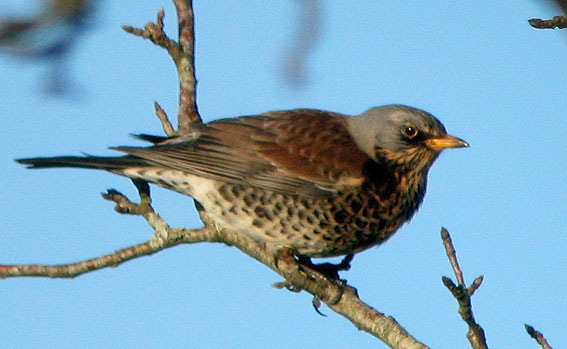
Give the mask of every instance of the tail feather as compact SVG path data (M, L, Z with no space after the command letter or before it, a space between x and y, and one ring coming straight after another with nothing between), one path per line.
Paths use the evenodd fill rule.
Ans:
M113 157L81 156L61 156L57 157L46 157L32 158L16 159L15 161L21 164L27 165L27 168L35 169L64 167L75 168L100 169L110 171L123 169L131 167L143 167L148 166L148 163L143 159L131 156Z
M132 137L148 142L152 143L156 145L165 141L169 139L171 139L171 137L167 137L159 136L144 134L131 134Z

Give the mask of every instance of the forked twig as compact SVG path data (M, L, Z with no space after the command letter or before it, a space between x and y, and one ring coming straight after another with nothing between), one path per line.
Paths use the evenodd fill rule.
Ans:
M135 28L131 26L123 26L122 28L127 32L149 40L156 45L166 49L176 66L178 72L180 92L179 98L178 119L178 128L175 134L187 134L191 132L191 125L195 123L201 123L202 121L197 109L196 98L196 82L194 66L194 25L192 5L192 1L188 0L173 0L177 11L179 27L179 42L170 39L165 32L163 20L165 11L161 8L158 12L156 22L146 24L143 29ZM164 112L158 115L168 136L173 129L166 124L171 125ZM167 122L163 121L164 117Z
M473 348L478 349L488 348L486 341L484 330L475 320L472 309L471 298L474 293L480 286L483 280L483 276L478 276L468 289L465 285L463 273L458 263L455 249L448 231L444 228L441 228L441 235L446 252L455 275L457 279L458 286L448 277L442 277L443 284L445 285L457 301L459 306L458 311L462 319L466 322L469 327L467 337Z

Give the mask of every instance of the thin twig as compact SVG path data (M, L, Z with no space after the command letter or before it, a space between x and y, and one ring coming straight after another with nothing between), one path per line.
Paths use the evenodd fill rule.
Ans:
M175 64L178 72L180 93L179 98L178 121L178 130L174 134L186 134L190 133L192 124L202 122L197 108L196 99L196 83L194 67L194 23L192 7L192 1L188 0L173 0L176 8L179 20L179 43L170 39L164 31L164 26L163 22L164 14L163 8L158 11L156 22L145 24L144 29L140 29L129 26L121 27L127 32L148 39L153 43L167 50ZM161 121L164 114L158 116Z
M551 19L547 20L543 20L538 18L533 18L528 20L529 24L533 27L537 29L563 29L567 28L567 17L563 16L556 16Z
M154 102L155 111L156 115L160 121L165 134L169 137L172 137L176 135L176 131L174 130L172 125L168 118L167 114L158 102Z
M0 278L30 276L38 276L54 278L72 278L82 274L108 267L114 267L122 263L132 259L153 254L160 250L152 247L150 242L146 242L116 251L114 253L75 263L58 265L0 265Z
M476 291L481 285L484 279L483 275L479 276L473 281L473 282L469 288L467 288L467 293L472 297Z
M451 238L448 232L445 228L441 228L441 235L446 252L447 256L449 260L455 275L457 279L457 284L465 286L464 277L462 271L459 266L458 261L456 256L456 252L453 246Z
M524 324L525 328L527 332L532 338L536 340L539 345L541 345L542 349L552 349L552 347L551 347L542 333L538 331L533 327L527 324Z
M282 76L292 87L296 88L305 87L307 80L306 67L309 55L312 54L314 48L320 38L322 20L323 4L321 0L299 0L296 5L298 8L298 13L294 16L296 22L294 32L291 37L290 44L285 47L282 71Z
M220 242L221 239L215 231L205 228L199 229L172 229L169 233L169 238L166 244L156 244L153 240L125 248L106 255L74 263L55 265L0 265L0 278L15 277L23 277L30 276L56 278L73 278L82 274L109 267L115 267L127 261L144 256L148 256L165 249L184 243L211 242Z
M127 32L143 38L148 39L153 43L167 50L174 60L178 53L177 51L179 50L177 43L168 37L163 30L164 26L163 22L164 14L164 10L160 9L157 14L157 18L155 23L150 22L145 25L143 29L135 28L131 26L122 26L122 29Z
M483 280L482 275L476 278L469 288L465 287L463 273L459 266L456 256L456 252L449 233L445 228L441 228L441 235L447 255L458 282L457 286L449 277L442 277L443 284L445 285L457 301L459 306L458 311L462 319L466 322L469 327L467 337L473 348L478 349L488 348L486 341L484 330L475 320L472 309L471 297L480 286Z

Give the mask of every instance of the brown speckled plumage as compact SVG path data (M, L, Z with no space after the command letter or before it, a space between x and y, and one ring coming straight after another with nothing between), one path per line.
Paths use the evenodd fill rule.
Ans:
M221 120L197 126L194 134L176 138L140 137L155 143L151 148L121 147L115 149L129 154L122 157L63 157L22 159L18 161L33 168L60 167L98 168L135 179L141 179L194 197L205 211L219 224L277 248L289 247L302 256L320 257L352 254L382 243L415 213L425 194L427 171L442 149L468 146L464 141L448 135L440 122L428 113L410 107L395 105L375 108L355 117L323 111L305 109L271 112L260 115Z

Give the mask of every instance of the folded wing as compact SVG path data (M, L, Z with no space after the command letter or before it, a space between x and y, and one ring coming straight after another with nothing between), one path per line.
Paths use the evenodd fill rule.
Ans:
M225 119L201 125L196 128L197 136L190 140L172 139L149 148L125 147L114 148L128 154L157 164L225 182L249 185L285 194L299 194L311 197L329 197L335 195L336 191L346 187L359 186L363 183L363 166L371 159L359 149L346 129L344 115L316 110L299 109L290 111L271 112L256 116Z

